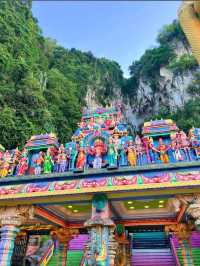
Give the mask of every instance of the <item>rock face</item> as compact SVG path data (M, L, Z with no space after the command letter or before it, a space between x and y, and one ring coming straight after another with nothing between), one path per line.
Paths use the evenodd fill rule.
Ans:
M169 64L160 67L156 79L157 86L155 91L149 82L140 75L139 80L135 95L132 97L129 95L123 95L122 88L118 86L113 87L112 91L112 95L105 100L107 104L111 106L117 102L115 101L121 102L123 106L124 115L126 122L131 126L132 130L137 130L143 124L144 120L159 113L161 109L166 108L171 111L176 111L178 107L181 107L193 97L187 91L188 86L192 84L194 77L194 75L197 71L197 69L187 69L178 74L169 69ZM191 50L189 46L184 43L180 41L175 39L170 44L171 49L172 47L174 53L177 60L184 55L191 55ZM92 109L102 105L97 100L96 94L98 90L94 90L92 87L88 89L87 94L85 98L87 107Z

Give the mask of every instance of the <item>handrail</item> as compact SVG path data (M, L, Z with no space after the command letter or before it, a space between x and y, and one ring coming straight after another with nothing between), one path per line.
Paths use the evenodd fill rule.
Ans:
M170 244L172 252L172 254L174 258L176 265L177 266L181 266L180 261L179 263L179 258L178 258L176 250L173 239L172 238L171 236L170 238Z
M41 259L38 265L41 266L46 266L51 258L53 254L54 248L54 243L52 243L49 247L47 251L45 252L43 257Z

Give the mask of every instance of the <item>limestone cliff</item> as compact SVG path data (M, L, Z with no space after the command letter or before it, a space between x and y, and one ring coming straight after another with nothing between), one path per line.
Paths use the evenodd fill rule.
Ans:
M158 40L158 47L153 48L146 51L139 61L134 62L130 69L132 71L131 76L128 80L125 80L123 85L113 87L112 94L105 100L107 105L113 105L117 100L122 102L126 121L135 129L139 128L144 121L156 116L159 115L162 110L165 109L173 113L179 108L183 108L187 102L194 98L189 89L188 88L194 83L195 75L198 72L197 63L192 55L190 47L184 35L179 27L179 25L176 21L166 27L159 33ZM88 107L95 107L100 104L96 96L97 91L90 87L87 92L86 101ZM167 47L163 44L167 41Z

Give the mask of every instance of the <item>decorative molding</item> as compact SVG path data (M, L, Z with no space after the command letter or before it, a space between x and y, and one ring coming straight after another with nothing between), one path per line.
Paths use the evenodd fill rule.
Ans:
M93 178L86 178L73 180L45 182L32 183L26 184L16 185L0 186L0 199L23 198L29 198L45 196L78 194L101 191L104 192L117 191L144 190L154 188L160 188L164 189L180 187L195 186L200 186L200 171L191 171L189 172L176 172L161 174L163 173L153 174L155 175L150 177L144 174L132 175L124 175L111 177Z
M0 221L2 226L8 225L19 226L23 224L28 220L31 218L33 218L34 211L34 207L32 206L15 206L9 207L5 206L7 207L0 207Z

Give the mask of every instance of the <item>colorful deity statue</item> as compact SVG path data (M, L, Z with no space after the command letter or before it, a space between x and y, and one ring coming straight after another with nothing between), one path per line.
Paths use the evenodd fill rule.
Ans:
M142 141L140 137L138 136L140 135L136 135L135 140L136 149L137 159L139 165L143 165L143 161L144 149Z
M44 160L43 170L44 174L48 174L52 172L53 167L54 163L50 152L50 149L48 149L46 154Z
M169 157L167 152L169 148L165 143L164 143L162 138L159 138L158 142L158 146L157 151L159 152L160 156L160 158L161 162L165 163L169 163Z
M68 150L69 166L69 170L71 170L75 169L75 165L78 152L77 151L76 145L71 144L71 146L70 144Z
M190 152L190 143L188 138L184 131L181 131L180 134L180 144L182 149L183 149L185 156L186 160L190 160L188 161L192 160Z
M109 141L107 148L107 156L109 167L113 167L117 166L117 162L118 152L115 147L115 146L112 136L111 138L110 136Z
M127 154L126 156L125 142L123 142L119 144L119 151L118 149L119 155L119 166L126 166L128 165Z
M9 175L14 175L17 165L18 165L21 153L17 147L13 152L11 159L10 169L9 170Z
M116 151L118 151L120 142L118 133L114 133L113 136L113 141L115 148Z
M156 163L158 161L157 156L157 151L154 145L153 139L154 138L150 137L148 139L148 147L150 158L151 163Z
M86 128L87 126L86 122L85 122L82 118L80 123L78 123L78 127L80 127L82 129Z
M79 169L83 169L85 167L86 159L86 155L84 147L81 146L79 149L79 151L77 157L76 168Z
M176 160L179 161L183 161L184 159L184 158L181 152L181 147L179 143L177 143L175 147L174 154Z
M19 162L16 169L16 175L20 176L25 175L27 170L28 170L28 156L27 151L25 148L22 152Z
M127 152L127 156L128 162L130 166L136 166L137 164L137 160L136 149L134 144L132 140L130 140L128 144Z
M102 167L103 157L104 153L105 155L106 149L105 145L102 140L98 138L99 139L96 139L94 143L94 147L91 154L94 155L93 165L93 169L94 168L98 169Z
M91 117L89 123L88 122L88 127L90 131L93 131L96 123L95 122L94 117Z
M43 153L41 150L38 155L37 159L35 159L34 164L35 162L34 173L36 175L40 175L42 171L42 167L44 160Z
M1 164L5 150L5 149L0 143L0 164Z
M143 137L142 140L143 145L145 154L147 159L148 164L149 163L152 163L150 155L150 151L148 150L150 150L149 145L149 138L147 137Z
M61 144L59 148L57 159L57 172L61 172L59 173L67 171L67 155L65 151L65 148L63 144Z
M11 155L9 151L7 150L4 154L2 160L2 162L0 170L0 177L6 177L8 175L11 161Z
M200 159L200 146L198 146L194 148L195 153L196 157L197 161L198 160Z

